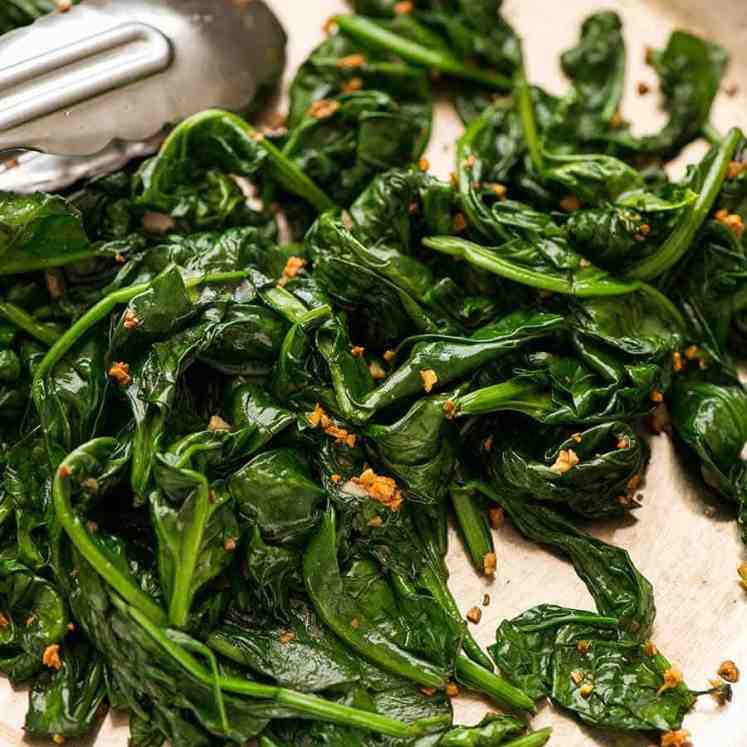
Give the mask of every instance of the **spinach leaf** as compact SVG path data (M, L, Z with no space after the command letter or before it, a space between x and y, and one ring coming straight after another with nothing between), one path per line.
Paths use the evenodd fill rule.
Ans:
M561 139L586 141L597 139L600 133L606 131L619 109L624 89L626 57L626 51L622 31L622 22L618 14L612 11L600 11L587 17L582 24L578 45L561 54L561 64L563 71L572 84L572 89L561 101L548 137L559 144Z
M447 681L446 672L410 654L378 628L379 616L383 611L370 597L358 598L346 590L336 556L336 526L334 509L327 509L319 531L309 544L304 555L304 577L308 594L319 617L350 647L365 659L387 671L427 687L445 689ZM381 585L378 593L386 595L379 602L387 601L387 589ZM365 587L366 580L364 576L361 592ZM369 617L372 610L377 615L373 618Z
M82 223L80 212L62 196L39 193L27 196L0 192L0 256L3 260L0 275L8 275L61 266L86 259L92 256L92 251Z
M255 132L251 126L236 115L216 110L209 110L189 118L176 127L165 142L157 156L143 164L134 181L134 193L137 202L192 221L198 226L218 220L224 222L233 211L243 205L244 198L239 188L227 175L232 174L248 177L256 175L268 164L273 176L285 188L301 197L320 210L331 208L333 203L312 181L263 137L252 137Z
M666 281L666 286L686 317L693 339L698 341L709 357L723 365L728 365L731 337L737 333L737 322L747 303L747 249L732 230L712 220L698 234L699 249L690 256L686 257Z
M366 679L366 667L323 626L314 611L300 600L292 600L288 606L289 616L287 620L269 624L260 618L253 618L251 612L237 609L230 610L223 621L210 635L209 644L213 649L230 659L282 685L310 692L347 688Z
M106 695L104 664L94 649L82 640L70 645L65 645L61 651L62 667L58 670L49 670L36 680L30 692L29 708L24 725L25 732L33 736L61 736L67 738L81 737L90 732L101 714Z
M665 657L640 641L621 636L614 626L614 619L580 611L545 605L529 610L513 620L502 622L497 631L497 644L490 649L500 666L520 673L518 682L537 697L549 694L553 701L577 714L584 722L609 728L671 731L680 727L684 715L692 706L694 699L683 683L665 688L665 673L672 667Z
M38 412L49 455L57 463L71 450L94 436L105 400L106 380L105 365L106 341L99 335L86 340L56 365L48 377L42 381L38 391L40 405Z
M630 426L617 422L606 422L570 435L545 436L520 425L494 442L491 449L492 469L515 495L523 496L525 500L536 500L567 505L575 512L590 518L619 514L636 506L635 490L647 465L649 449ZM570 469L561 472L562 452L568 453L571 449L579 461Z
M737 502L743 537L747 543L747 463L744 458L744 446L747 441L747 393L738 382L711 382L706 378L696 374L678 378L673 386L670 399L672 423L676 434L686 446L688 451L697 457L702 475L706 483L722 495Z
M55 655L66 633L69 619L64 601L54 585L4 553L0 560L0 609L7 624L0 629L0 670L14 683L26 682L44 669L44 657L52 664L56 664Z
M174 627L185 628L193 598L200 588L223 571L230 562L240 530L231 503L231 495L223 485L215 484L211 487L204 474L195 470L197 466L192 449L180 450L177 444L169 453L158 456L154 468L154 478L159 489L150 493L149 500L153 525L158 541L158 562L162 588L169 603L169 620Z
M623 135L619 139L624 148L630 143L636 149L645 152L661 153L668 158L676 154L682 147L695 138L707 123L713 101L717 93L728 64L728 56L725 50L718 45L684 31L679 30L672 33L665 49L652 52L649 58L650 63L659 76L664 108L669 113L669 121L659 133L631 141L629 136Z
M436 338L431 342L427 337L421 341L415 340L408 357L399 367L362 401L361 405L367 410L374 411L381 409L403 398L413 396L428 386L422 375L428 370L437 377L431 385L443 386L466 376L482 365L520 347L528 341L551 335L563 326L563 318L556 315L540 313L515 312L492 324L487 325L466 338L450 337Z
M511 520L524 535L534 541L551 547L567 555L595 601L600 615L613 618L627 635L638 640L645 640L650 632L655 615L655 606L651 584L637 570L627 552L581 532L569 521L556 512L543 506L531 506L516 497L510 488L504 488L499 475L492 471L498 491L477 482L474 486L489 498L499 503L506 511Z
M398 102L383 90L360 90L341 94L331 100L322 100L308 111L290 133L282 153L296 169L306 174L328 192L336 204L349 205L376 174L417 160L425 147L430 130L430 110L413 111L412 107L401 107Z
M311 477L308 467L296 453L289 449L277 449L264 452L256 456L227 480L226 489L236 503L238 514L242 523L257 526L265 539L276 542L295 543L302 541L318 523L320 516L319 510L324 491Z
M299 69L291 83L288 125L292 129L299 125L316 101L333 101L343 92L357 90L380 91L401 102L402 111L408 113L423 131L423 137L426 141L431 127L432 108L430 87L424 72L404 64L376 49L353 43L343 35L337 34L324 41L312 52Z
M4 474L4 486L8 515L12 514L15 525L15 540L17 560L31 568L40 569L48 562L47 528L49 521L51 490L51 483L47 471L47 453L43 443L34 433L26 440L21 440L8 454Z
M647 280L654 278L673 267L687 252L691 246L696 233L710 211L720 191L734 152L744 135L737 129L732 129L720 143L714 146L697 168L692 170L690 180L692 188L700 194L691 206L680 214L671 233L655 252L634 265L627 273L629 277Z

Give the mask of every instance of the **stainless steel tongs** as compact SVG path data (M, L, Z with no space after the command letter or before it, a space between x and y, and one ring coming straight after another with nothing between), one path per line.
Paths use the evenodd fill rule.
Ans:
M285 65L285 33L274 15L261 0L84 0L79 6L41 18L28 27L0 36L0 190L28 191L61 189L79 179L117 169L133 157L155 151L166 127L203 109L217 107L239 112L246 109L260 92L278 80Z

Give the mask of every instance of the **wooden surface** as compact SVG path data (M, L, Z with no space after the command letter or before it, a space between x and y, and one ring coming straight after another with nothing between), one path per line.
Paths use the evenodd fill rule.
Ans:
M653 459L643 491L643 507L636 512L635 520L598 523L592 529L598 537L628 549L641 571L654 585L658 610L654 639L661 650L682 668L691 688L706 687L722 659L733 658L747 675L747 596L738 584L736 566L747 557L739 540L732 512L717 506L715 516L706 515L707 503L697 486L688 481L666 435L652 438ZM618 10L625 21L629 72L624 112L638 132L652 131L663 122L655 93L640 98L634 91L639 80L656 85L656 76L643 64L644 46L663 46L673 25L711 36L735 53L727 81L740 83L743 91L731 99L722 94L717 101L713 121L722 130L733 124L747 125L747 1L739 0L608 0L603 6ZM479 603L486 591L492 600L474 631L481 644L491 644L498 623L537 603L546 602L593 609L592 600L568 563L524 541L509 525L496 532L498 571L495 582L487 584L470 569L456 537L452 537L449 562L452 573L451 585L464 611ZM507 0L506 13L525 40L530 79L560 93L566 87L558 66L558 54L576 42L580 20L600 7L598 0ZM685 722L695 747L747 747L747 684L735 685L733 704L719 709L711 698L701 698ZM346 8L341 0L270 0L290 35L288 78L321 37L324 19ZM559 747L640 747L650 743L640 737L592 732L548 705L542 708L532 725L555 727L550 744ZM452 169L453 145L462 128L447 106L440 107L428 156L433 172L445 178ZM24 740L21 728L28 695L14 692L0 680L0 745L16 747ZM95 740L96 747L124 747L127 742L126 717L110 714ZM462 695L455 702L458 721L476 723L489 705ZM703 146L693 145L675 171L701 155Z

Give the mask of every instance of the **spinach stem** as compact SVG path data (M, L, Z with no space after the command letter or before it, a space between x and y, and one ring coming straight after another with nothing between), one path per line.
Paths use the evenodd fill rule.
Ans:
M456 672L458 679L466 686L488 695L500 703L513 708L530 711L534 709L534 701L525 693L498 675L485 669L461 654L457 659Z
M736 293L732 298L731 307L732 305L732 313L736 313L743 310L747 308L747 286Z
M87 249L65 254L61 254L45 258L26 256L15 259L4 260L0 267L0 276L32 272L42 270L63 266L86 260L91 259L97 256L92 250Z
M155 603L153 599L135 586L125 574L111 562L92 539L81 518L73 509L70 499L71 487L71 477L80 462L91 460L86 450L93 447L109 452L117 446L116 438L99 438L91 441L72 452L66 457L56 471L53 483L53 502L55 514L76 548L106 582L129 603L155 624L165 624L167 618L160 606Z
M423 585L439 603L445 611L449 613L452 618L461 622L463 619L458 606L444 578L428 564L421 575ZM470 631L467 628L462 644L465 654L476 663L488 670L493 672L493 663L487 654L482 650Z
M60 335L49 327L41 323L22 309L14 304L6 301L0 302L0 315L41 342L47 345L53 345L58 339Z
M719 143L723 140L723 136L712 123L708 122L703 127L701 131L703 136L711 145L715 145Z
M522 632L536 632L566 624L586 624L594 626L617 628L620 623L618 618L607 616L603 616L593 613L584 613L582 614L568 614L561 617L555 617L542 623L530 624L521 624L520 628Z
M503 382L485 387L463 395L454 400L456 407L455 416L477 415L506 410L513 410L522 412L538 420L553 410L552 397L539 382L524 377L518 376Z
M657 251L637 264L626 273L631 278L648 281L659 276L677 263L692 246L695 235L714 205L720 191L736 148L743 136L739 128L732 128L723 140L719 141L717 152L709 168L698 196L690 210L683 211L672 232Z
M227 732L229 729L229 725L222 691L220 687L220 673L217 658L212 650L203 643L180 631L172 630L166 630L165 635L176 644L182 646L187 650L206 658L210 666L210 672L212 676L212 688L223 729Z
M524 133L524 137L529 153L530 159L538 175L542 178L544 167L541 144L539 138L531 95L531 89L528 83L522 63L521 68L517 71L515 85L515 93L517 106Z
M190 470L182 470L183 474L195 480L198 485L196 492L194 510L182 534L178 552L178 562L174 576L172 592L169 609L169 620L171 625L178 628L186 627L192 599L192 582L206 525L210 511L209 496L209 487L207 479L203 474Z
M353 15L334 16L333 21L342 33L363 43L394 54L408 62L499 89L510 89L512 84L511 79L494 71L483 70L476 66L464 63L449 54L431 49L390 31L378 23L362 16Z
M410 724L375 713L349 707L311 695L276 686L259 683L237 677L219 676L217 681L222 691L271 701L291 707L305 716L401 738L413 738L421 735L422 728L417 722ZM126 609L132 618L143 628L154 641L194 678L206 685L213 686L214 678L184 647L170 638L166 631L138 609L131 606Z
M476 504L472 491L466 490L457 485L452 485L449 490L451 501L461 532L474 567L480 573L484 573L484 560L486 555L495 551L485 515Z
M558 276L554 277L542 272L528 268L502 258L497 252L498 248L484 247L468 240L450 236L435 236L423 238L423 245L441 253L464 259L474 266L500 276L531 287L578 297L594 297L624 295L638 290L640 284L634 281L618 280L608 276L603 278L575 281L571 278Z
M504 744L503 747L541 747L548 742L552 733L552 729L548 727L510 741Z
M265 149L268 154L276 177L279 183L291 192L303 198L320 212L324 212L336 208L335 202L325 193L299 168L273 144L263 137L260 142L261 146ZM246 125L249 129L253 129Z

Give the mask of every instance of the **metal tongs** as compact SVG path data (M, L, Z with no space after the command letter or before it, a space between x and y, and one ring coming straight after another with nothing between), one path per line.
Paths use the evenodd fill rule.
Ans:
M133 157L155 152L168 126L206 108L216 107L238 112L245 111L260 94L277 82L284 68L286 35L275 16L261 0L83 0L82 4L41 18L31 25L0 37L0 190L29 192L58 190L86 177L117 170Z

